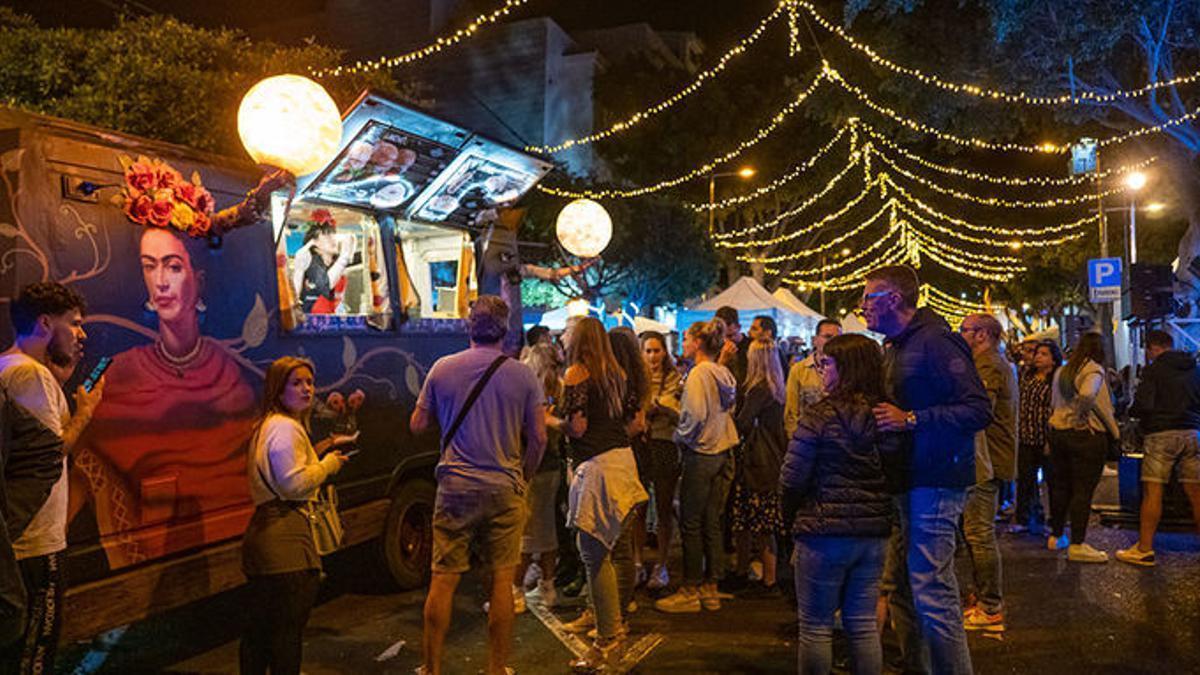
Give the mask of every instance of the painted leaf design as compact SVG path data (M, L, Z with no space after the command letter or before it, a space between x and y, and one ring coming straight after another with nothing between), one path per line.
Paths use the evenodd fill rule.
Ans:
M0 223L0 236L11 238L15 238L20 234L16 227L8 223Z
M242 339L248 348L254 348L259 346L264 342L268 332L268 314L264 303L260 295L256 294L256 298L254 306L246 318L242 330Z
M20 162L24 152L24 148L17 148L6 152L0 155L0 164L4 171L11 172L19 171Z
M407 388L414 397L419 396L421 387L420 375L417 369L414 365L410 364L407 367L405 376Z
M354 366L357 360L357 351L354 344L349 337L344 336L343 341L343 356L342 354L343 365L346 371L350 371Z

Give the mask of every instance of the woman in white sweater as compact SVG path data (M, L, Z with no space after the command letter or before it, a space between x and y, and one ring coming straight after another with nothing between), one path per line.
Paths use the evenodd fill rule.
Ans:
M251 496L257 506L243 539L243 570L248 579L248 625L240 646L240 670L242 674L296 674L300 672L303 630L318 594L321 563L305 511L307 503L316 499L318 488L344 466L348 456L332 449L355 442L357 436L333 436L313 446L307 432L314 395L314 366L304 358L284 357L275 361L267 371L261 419L251 442L248 469Z
M1048 539L1048 548L1056 551L1067 547L1070 562L1107 563L1107 554L1088 545L1085 540L1093 493L1101 477L1110 440L1120 438L1113 412L1113 403L1101 362L1105 359L1100 334L1089 333L1082 336L1066 364L1055 373L1052 384L1052 412L1049 421L1050 458L1053 469L1050 487L1051 533ZM1071 536L1069 542L1063 531L1069 516Z

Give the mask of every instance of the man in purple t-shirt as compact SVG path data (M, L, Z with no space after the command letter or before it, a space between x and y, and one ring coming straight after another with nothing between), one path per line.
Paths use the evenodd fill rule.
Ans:
M443 435L441 456L436 471L438 486L433 519L432 580L424 611L423 664L419 673L440 674L443 647L451 616L453 596L462 574L470 569L470 543L480 543L480 556L493 574L489 615L489 674L505 674L514 620L513 584L526 512L524 493L527 479L535 474L546 445L545 403L541 384L530 368L504 356L501 349L508 325L509 307L498 297L484 295L474 301L467 320L471 339L470 349L437 360L427 376L409 425L415 434L438 427ZM495 366L494 371L457 427L452 429L477 383Z

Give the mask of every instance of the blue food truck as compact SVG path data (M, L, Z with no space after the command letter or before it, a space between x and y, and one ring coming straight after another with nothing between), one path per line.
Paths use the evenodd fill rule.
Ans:
M197 237L158 222L130 201L120 205L132 173L164 163L183 176L195 176L220 207L240 202L263 174L252 164L67 121L0 109L0 303L0 345L13 344L6 305L25 284L47 280L69 283L87 298L86 355L65 387L71 393L101 357L111 357L102 404L69 458L68 597L63 639L85 637L240 585L240 536L253 510L246 475L247 444L256 418L266 366L280 355L304 355L316 364L318 400L313 420L314 437L358 431L360 451L336 478L347 546L376 539L382 568L401 588L421 585L428 572L437 439L415 437L406 424L425 375L436 358L467 346L462 317L481 284L478 262L498 254L477 247L477 235L553 169L547 162L368 91L344 115L340 152L326 168L300 178L293 197L284 190L271 195L266 216L221 237ZM513 236L489 238L497 247L515 246ZM515 249L501 256L512 265Z

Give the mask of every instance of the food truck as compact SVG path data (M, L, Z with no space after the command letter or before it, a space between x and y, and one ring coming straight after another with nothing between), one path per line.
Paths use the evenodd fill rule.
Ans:
M86 355L64 387L69 395L102 357L111 357L102 403L71 455L67 605L63 639L79 639L240 585L240 537L253 511L246 470L247 448L259 410L265 368L280 355L301 355L315 362L317 399L312 422L314 442L331 433L359 433L358 452L336 478L347 546L377 539L382 571L401 587L418 587L428 575L437 438L413 436L407 423L425 375L436 358L467 346L463 316L480 283L476 261L495 255L476 249L476 233L553 169L550 163L369 91L344 114L340 148L333 162L269 197L269 215L219 237L194 237L170 227L139 225L136 205L114 206L137 166L164 163L211 194L218 208L240 202L264 172L250 163L44 116L0 110L0 346L13 344L7 304L26 284L48 280L70 284L87 298Z

